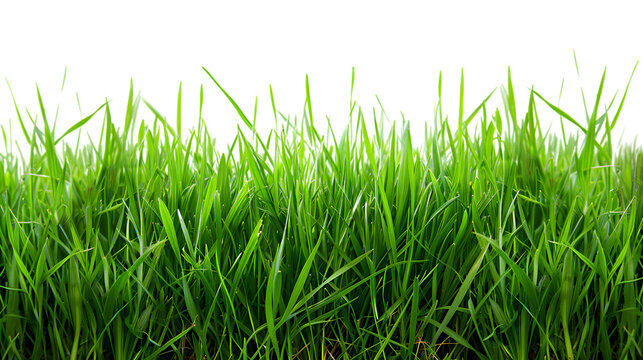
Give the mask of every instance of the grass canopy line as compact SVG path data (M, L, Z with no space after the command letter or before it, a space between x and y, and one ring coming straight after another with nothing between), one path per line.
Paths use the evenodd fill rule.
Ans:
M235 108L243 123L226 151L218 151L199 110L199 124L188 133L181 133L181 89L178 96L176 121L169 121L130 89L124 122L113 120L108 102L64 132L54 131L38 90L39 118L15 108L28 147L0 155L0 355L2 359L472 359L618 359L643 357L643 186L643 152L636 146L615 145L613 135L627 92L604 101L602 76L596 97L587 100L585 120L575 119L532 89L526 109L517 109L510 71L506 85L499 90L504 106L490 112L486 105L493 93L469 114L463 111L464 80L461 84L457 127L443 115L441 77L434 123L426 128L422 143L413 145L409 124L389 123L384 112L362 113L351 96L350 121L341 134L314 126L308 78L304 115L293 119L278 112L271 97L275 128L263 137L255 131L256 118L248 118L227 92L207 73ZM102 115L102 135L85 147L61 141ZM540 126L539 113L561 120L562 136L554 136ZM154 121L135 121L138 107L149 107ZM12 141L3 127L5 147L10 150Z

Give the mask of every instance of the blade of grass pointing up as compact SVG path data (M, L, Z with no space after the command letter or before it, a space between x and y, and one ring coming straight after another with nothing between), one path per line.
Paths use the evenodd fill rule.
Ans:
M241 118L248 128L254 131L254 128L252 124L246 116L241 109L233 99L221 86L204 66L203 69L207 74L210 78L226 97L233 106Z

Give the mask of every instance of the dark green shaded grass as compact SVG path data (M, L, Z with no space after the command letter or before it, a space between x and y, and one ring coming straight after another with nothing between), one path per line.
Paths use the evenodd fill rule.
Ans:
M41 122L37 124L16 110L28 147L20 158L12 153L0 155L0 349L2 358L167 359L373 359L394 358L421 359L477 358L552 359L637 358L643 356L642 229L643 153L636 147L616 147L611 136L626 97L614 97L603 107L603 74L594 104L583 121L573 118L532 90L527 109L516 109L511 74L500 92L505 108L489 112L485 101L470 114L463 113L464 83L462 79L457 128L450 127L438 100L435 119L421 144L412 144L410 125L384 127L381 115L366 116L351 99L351 121L343 133L322 132L313 124L310 89L306 80L306 111L300 119L283 118L272 105L277 127L263 138L253 131L253 123L213 79L238 112L244 125L226 151L218 152L205 120L187 134L181 132L181 93L179 89L177 119L173 125L130 89L125 121L113 121L108 103L92 115L103 116L101 139L85 147L71 147L61 140L90 121L91 115L57 137L49 125L39 92ZM567 131L560 139L541 129L540 116L559 116ZM156 116L150 123L135 121L139 106L148 106Z

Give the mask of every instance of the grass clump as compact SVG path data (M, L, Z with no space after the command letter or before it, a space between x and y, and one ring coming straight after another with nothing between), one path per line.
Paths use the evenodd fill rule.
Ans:
M517 110L510 73L501 93L505 108L489 112L485 101L469 115L463 113L463 81L457 127L451 128L438 100L434 123L419 146L412 143L409 124L385 126L382 116L367 117L351 100L350 123L341 134L329 128L325 135L313 124L308 80L305 115L297 121L272 110L278 127L262 138L253 131L253 124L223 89L249 130L241 130L226 151L219 152L203 118L189 134L182 134L179 90L176 128L131 90L122 129L113 121L108 103L99 110L103 117L101 138L87 147L71 147L61 139L90 121L91 115L57 138L40 100L42 124L26 120L15 107L29 148L24 157L9 153L0 156L0 349L2 358L91 359L378 359L389 358L428 359L475 358L550 359L637 358L643 356L642 211L643 153L636 147L615 146L611 135L626 96L615 98L602 110L603 75L595 101L584 122L578 121L531 90L527 110ZM576 128L576 133L556 137L541 129L538 106ZM151 108L156 116L149 124L135 120L140 105Z

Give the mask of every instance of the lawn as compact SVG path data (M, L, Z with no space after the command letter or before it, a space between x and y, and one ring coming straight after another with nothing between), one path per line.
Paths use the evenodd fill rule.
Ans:
M208 85L219 89L239 113L240 129L225 151L218 151L208 122L202 118L190 132L182 132L180 89L176 116L167 119L130 88L125 119L113 119L107 103L69 129L54 129L41 99L38 120L15 105L26 147L0 155L0 351L1 359L446 359L618 359L643 357L643 186L643 151L636 145L621 145L613 134L629 89L614 97L603 94L604 73L595 96L587 98L587 117L576 120L534 90L517 95L529 97L527 109L517 109L510 71L505 83L470 113L463 112L464 80L461 84L458 118L443 115L440 88L434 117L423 130L404 123L389 123L381 112L362 110L351 97L350 121L344 129L334 129L312 116L310 87L306 78L306 106L303 116L285 117L274 107L267 117L277 125L266 137L254 132L255 117L248 118L208 71ZM77 144L85 126L102 126L101 136L85 147ZM540 117L552 119L564 130L557 136L542 127ZM500 110L486 107L490 97L501 97L504 105ZM138 121L137 110L146 106L155 118ZM411 132L424 131L423 141L413 143ZM5 148L12 142L3 127Z

